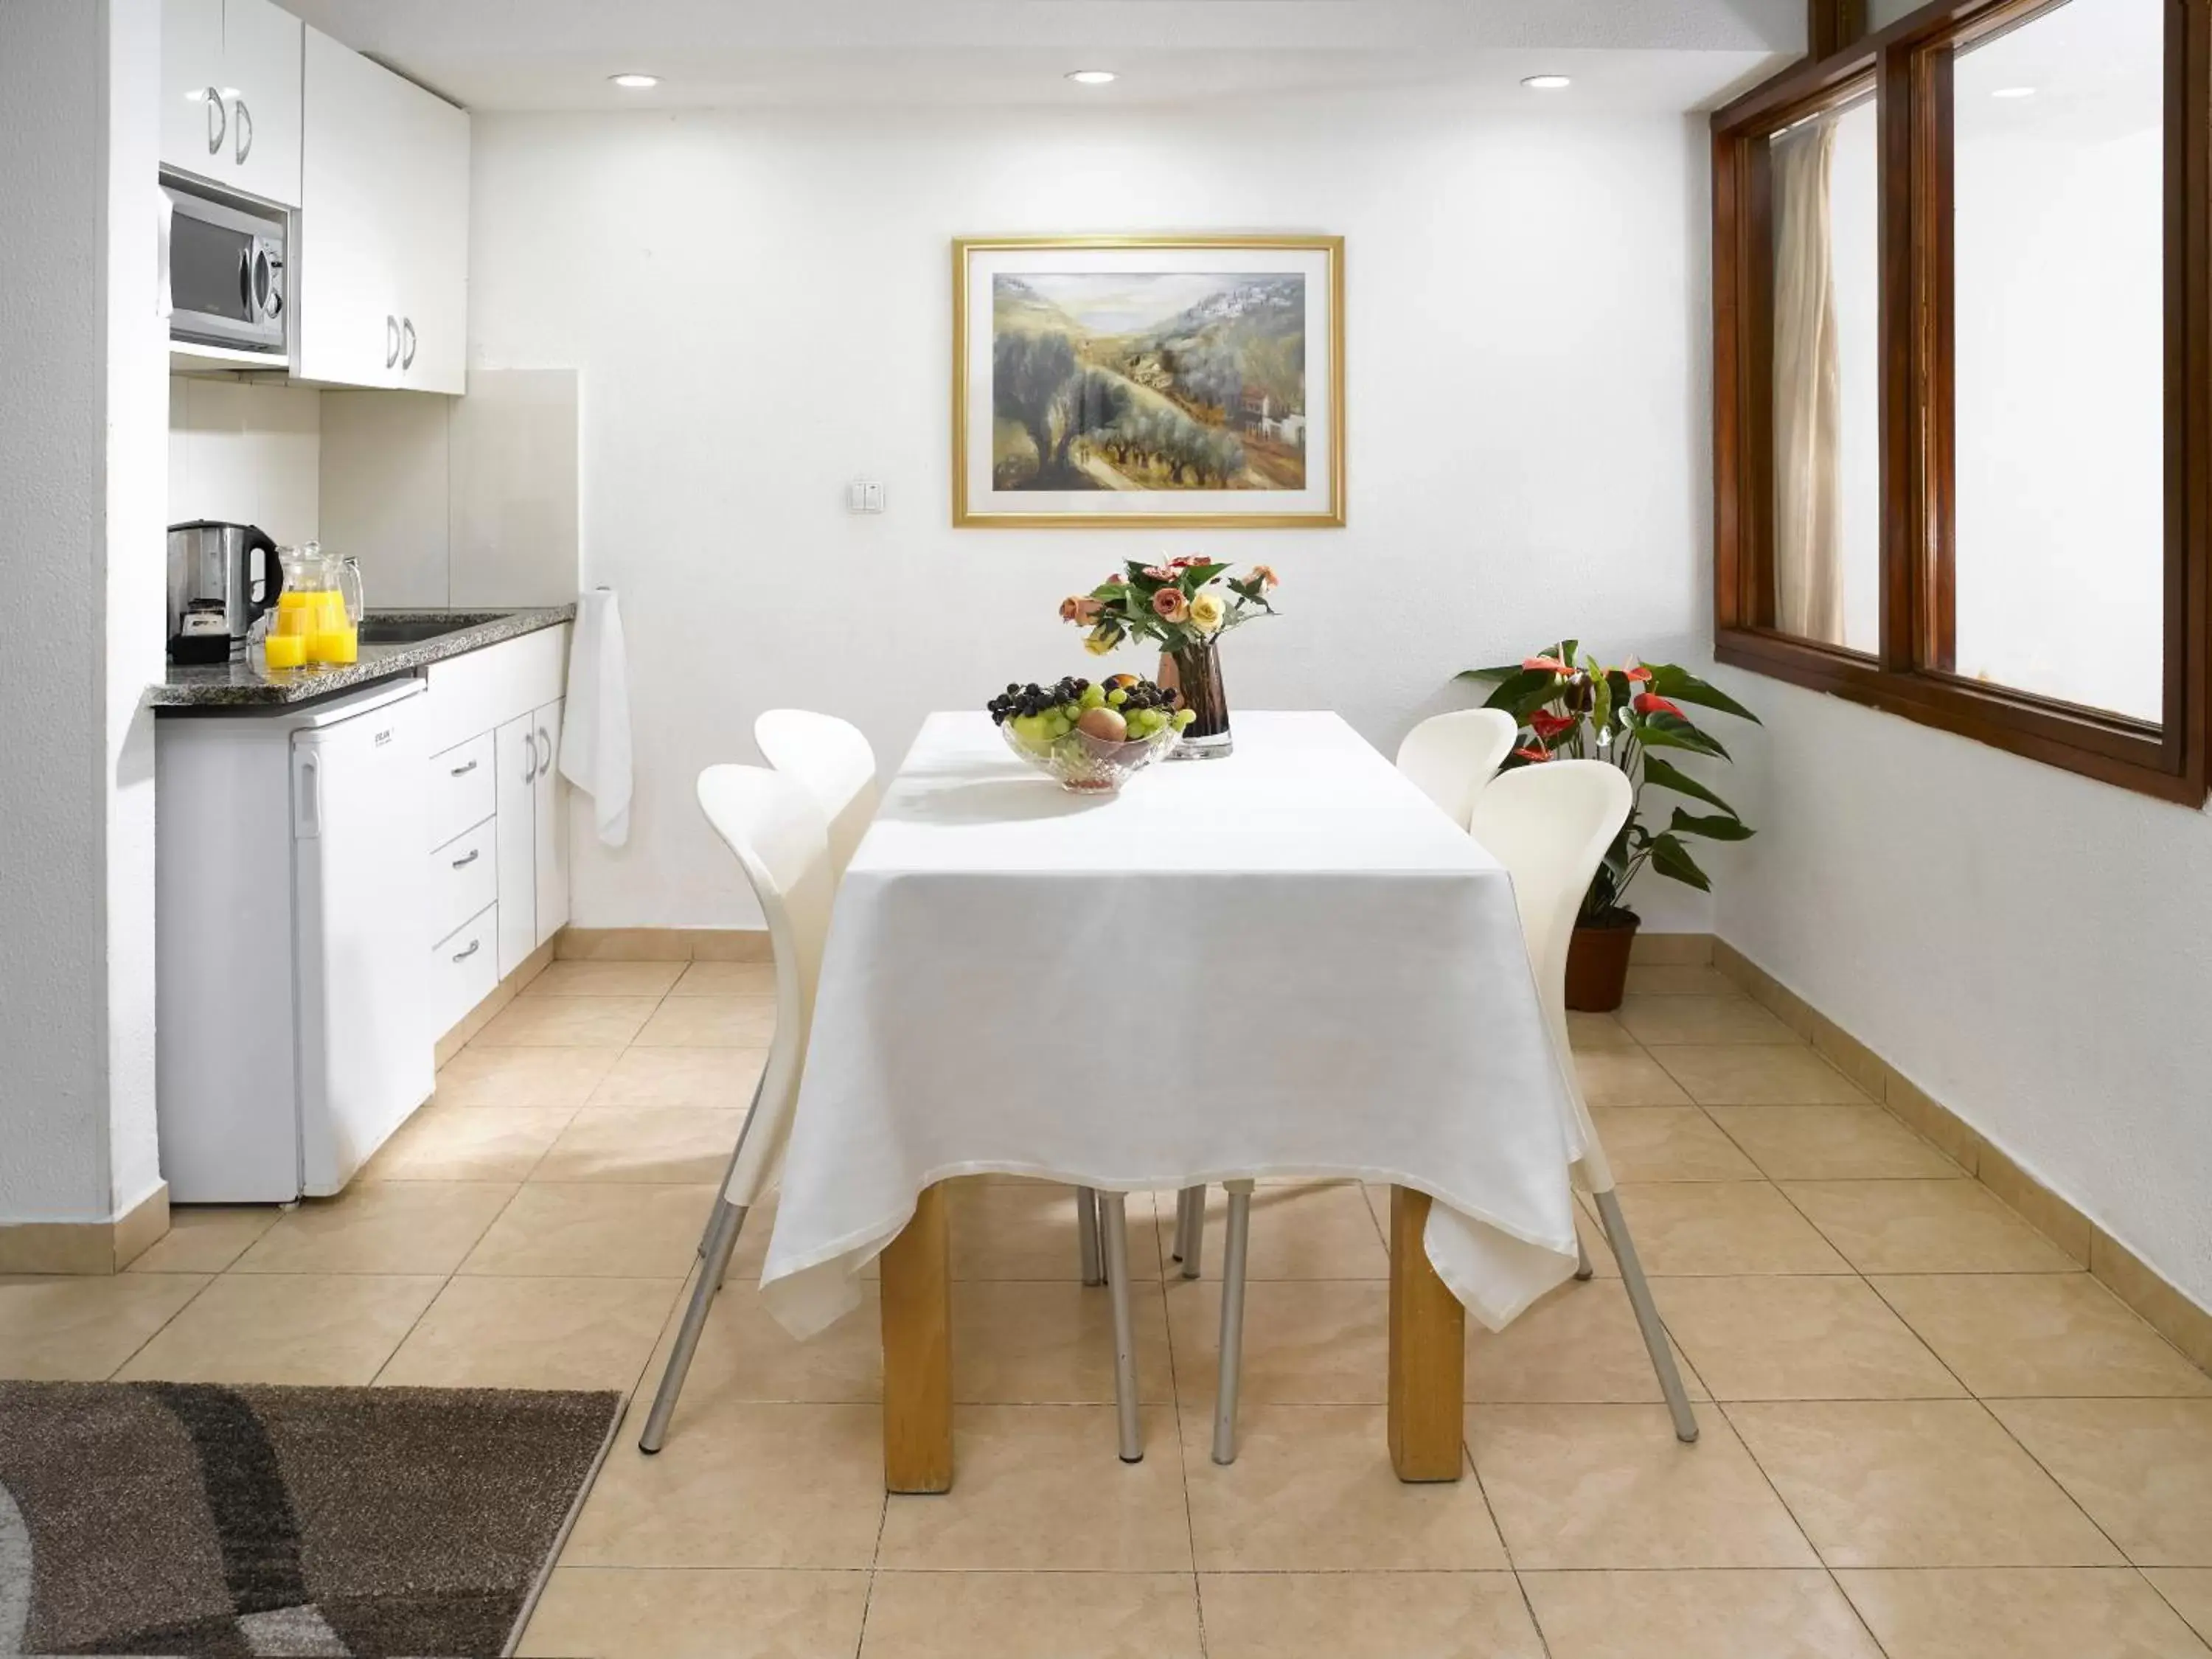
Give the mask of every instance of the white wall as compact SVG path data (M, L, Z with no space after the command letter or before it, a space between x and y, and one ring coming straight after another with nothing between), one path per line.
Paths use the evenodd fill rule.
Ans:
M321 394L312 387L173 375L169 381L167 514L170 523L201 519L257 525L283 546L316 539L320 532Z
M1334 707L1385 746L1422 715L1468 699L1449 677L1577 631L1601 650L1665 659L1692 652L1707 611L1704 128L1682 118L1504 115L1348 101L1242 109L1214 118L1001 112L958 115L478 117L475 130L471 301L471 366L574 366L581 371L585 578L620 590L631 651L638 787L630 846L611 854L579 833L574 915L580 925L744 925L754 913L692 803L694 775L713 761L753 758L751 719L776 703L811 705L856 719L891 766L930 708L977 706L1004 682L1080 669L1087 662L1054 607L1125 556L1196 547L1278 566L1284 615L1236 635L1226 656L1232 706ZM1175 533L954 530L949 526L950 240L957 235L1152 229L1335 231L1347 237L1349 529ZM1636 896L1655 926L1704 927L1704 902L1654 880ZM886 515L847 518L840 490L855 475L886 482Z

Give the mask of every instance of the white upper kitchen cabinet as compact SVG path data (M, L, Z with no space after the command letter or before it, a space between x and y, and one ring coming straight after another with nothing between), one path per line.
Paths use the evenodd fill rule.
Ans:
M279 205L295 206L301 201L301 70L303 25L269 0L163 0L161 159L164 165Z
M311 27L305 30L301 219L295 250L299 380L331 384L410 389L457 394L465 391L468 190L471 123L465 112Z

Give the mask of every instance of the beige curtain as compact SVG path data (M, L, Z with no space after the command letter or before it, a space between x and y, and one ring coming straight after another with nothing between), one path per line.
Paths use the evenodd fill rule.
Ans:
M1839 369L1831 238L1830 181L1836 131L1830 121L1818 118L1772 142L1771 183L1774 207L1773 314L1774 557L1777 626L1791 635L1838 644L1844 639L1844 585L1841 550Z

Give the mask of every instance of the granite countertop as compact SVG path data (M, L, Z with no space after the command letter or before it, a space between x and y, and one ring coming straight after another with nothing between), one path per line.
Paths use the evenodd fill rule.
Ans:
M147 703L160 711L295 705L420 670L442 660L572 620L576 610L574 605L501 611L371 611L364 620L363 632L373 632L378 625L448 623L451 629L426 638L393 642L362 642L356 664L271 672L258 666L258 653L249 646L246 657L222 664L170 665L164 681L148 689Z

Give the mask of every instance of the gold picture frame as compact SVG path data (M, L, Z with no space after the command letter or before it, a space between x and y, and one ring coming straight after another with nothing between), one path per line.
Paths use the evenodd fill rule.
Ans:
M1316 234L957 238L953 262L952 501L955 526L1016 528L1335 528L1346 525L1344 238ZM1088 427L1070 409L1084 408L1102 424ZM1248 327L1238 326L1248 308L1263 314ZM1167 341L1170 324L1188 331Z

